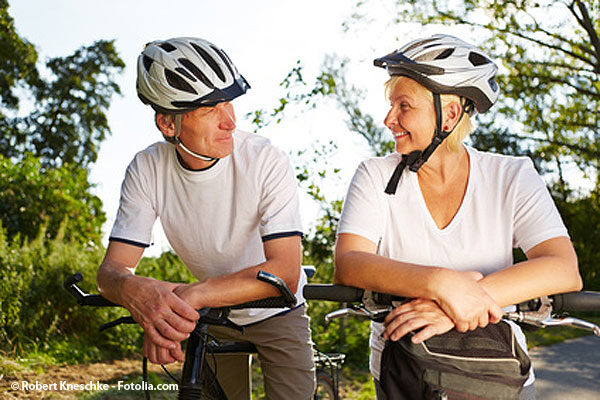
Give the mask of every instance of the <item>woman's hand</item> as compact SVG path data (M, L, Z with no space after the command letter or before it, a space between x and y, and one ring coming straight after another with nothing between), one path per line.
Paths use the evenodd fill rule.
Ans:
M437 295L434 299L439 306L450 318L459 332L465 332L468 330L473 330L479 327L484 327L489 323L497 323L502 317L502 310L477 281L483 278L481 273L472 271L466 272L462 272L445 269L438 274L435 291Z
M440 308L438 304L430 300L424 299L416 299L409 302L405 303L391 311L386 318L384 323L386 328L384 334L384 338L394 341L398 340L408 333L421 329L411 339L413 343L419 343L437 335L443 334L454 328L454 324L445 312Z

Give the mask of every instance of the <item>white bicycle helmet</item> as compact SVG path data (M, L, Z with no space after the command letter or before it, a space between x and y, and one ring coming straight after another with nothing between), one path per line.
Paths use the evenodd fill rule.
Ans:
M437 34L429 38L416 40L385 56L374 60L375 65L386 69L390 76L406 76L417 81L434 93L443 94L454 94L472 101L478 112L482 113L490 109L497 99L499 92L495 77L498 68L485 53L476 47L450 35Z
M463 99L460 120L464 113L473 114L475 110L482 113L490 109L498 98L499 88L495 80L497 66L478 48L450 35L437 34L429 38L415 40L387 55L374 60L374 65L385 68L390 76L405 76L417 81L433 93L434 107L436 115L436 127L432 141L427 148L402 155L402 159L394 171L384 192L391 195L395 194L401 176L406 166L415 173L424 164L435 150L452 131L443 131L440 94L455 94Z
M173 114L184 113L200 107L210 107L222 102L230 101L246 92L250 86L244 78L240 75L235 66L224 51L213 44L203 39L187 37L167 39L148 43L138 58L137 67L137 90L139 98L146 104L150 105L158 112Z

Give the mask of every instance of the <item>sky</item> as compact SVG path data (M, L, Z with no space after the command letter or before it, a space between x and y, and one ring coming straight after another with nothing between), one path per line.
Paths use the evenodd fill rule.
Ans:
M284 92L279 84L299 59L304 68L305 80L312 82L322 64L325 55L334 53L351 59L349 80L368 90L363 104L381 124L388 108L383 94L383 84L387 77L385 71L373 67L372 60L395 49L405 42L425 35L424 30L414 25L391 26L376 21L389 18L389 1L373 0L368 3L375 22L363 24L362 28L344 32L341 26L355 10L355 0L220 0L180 0L160 1L106 0L102 1L80 0L9 0L9 13L13 17L18 34L36 46L41 61L52 57L69 55L79 47L89 45L98 39L114 40L117 51L126 64L124 72L116 77L123 95L114 97L107 115L112 134L102 143L97 161L91 168L90 180L96 184L95 192L102 200L107 221L103 228L106 241L117 211L120 186L127 166L135 154L161 138L153 122L153 111L138 100L135 90L136 60L145 43L154 40L182 36L193 36L207 39L225 50L252 87L247 94L236 99L234 104L238 118L238 129L253 130L253 126L243 116L256 109L272 109ZM321 104L314 110L307 112L290 112L280 124L274 124L258 133L267 137L276 145L293 156L300 150L310 149L315 143L335 142L337 149L330 161L341 168L339 175L324 191L331 198L341 198L358 163L371 155L368 146L359 136L348 131L341 112L331 102ZM306 229L318 214L318 208L306 195L301 194L301 208ZM157 223L154 232L154 244L144 255L157 255L170 247ZM438 27L434 32L457 34L456 28Z

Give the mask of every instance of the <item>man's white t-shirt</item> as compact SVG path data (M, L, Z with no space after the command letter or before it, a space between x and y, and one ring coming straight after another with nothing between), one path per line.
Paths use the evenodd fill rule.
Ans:
M418 183L417 174L406 169L402 175L395 195L387 195L384 190L393 172L400 160L400 155L396 153L383 158L369 159L360 164L353 178L346 197L337 233L349 233L359 235L377 244L377 254L404 262L462 270L475 270L487 275L513 264L513 248L521 248L525 253L536 245L551 238L569 235L542 179L536 172L530 159L523 157L512 157L482 152L467 146L470 166L467 188L460 208L448 226L443 229L438 228L428 210ZM381 354L385 343L382 337L383 324L372 323L370 369L375 378L379 379ZM517 337L525 350L525 337L516 325ZM534 381L532 376L526 385Z
M145 247L151 244L152 227L159 216L166 236L175 252L198 280L234 273L265 261L263 242L277 238L302 234L296 179L288 157L263 137L235 130L233 152L206 170L192 171L184 168L178 160L175 148L167 142L155 143L137 154L127 169L121 192L120 207L109 239ZM243 325L256 322L283 311L282 309L232 310L231 318L235 323ZM299 268L300 281L296 295L299 305L303 302L302 289L307 280Z

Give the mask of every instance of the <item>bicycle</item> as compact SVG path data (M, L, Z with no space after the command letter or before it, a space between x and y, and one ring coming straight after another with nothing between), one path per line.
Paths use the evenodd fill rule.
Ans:
M296 303L296 299L283 280L276 276L260 270L257 279L270 284L279 290L281 296L258 300L228 307L216 308L204 308L198 311L200 317L186 344L185 358L181 375L179 381L162 366L166 374L179 384L178 399L183 400L189 399L228 400L208 362L208 358L217 354L258 354L254 344L247 342L227 342L218 340L209 334L209 326L226 326L240 331L244 329L230 321L228 317L231 310L247 308L292 308ZM339 400L339 372L345 356L341 354L326 354L315 349L315 359L317 383L314 399L328 399ZM77 301L80 306L107 307L122 307L97 294L87 294L76 285L84 279L80 273L75 273L64 282L64 287ZM121 324L136 324L131 316L125 316L99 326L100 332ZM143 386L146 399L150 399L148 387L147 359L144 357L142 364ZM310 277L314 273L314 269L304 267L304 271Z
M568 326L587 330L592 332L595 336L600 336L600 327L588 321L563 315L555 315L554 312L600 312L600 292L572 292L538 298L518 304L514 311L505 313L503 317L519 324L542 328L557 326ZM317 300L347 303L346 307L333 311L326 315L325 320L328 322L334 319L350 315L362 317L378 322L383 322L388 313L406 298L380 293L372 292L357 288L339 285L309 284L304 287L303 294L306 300Z

